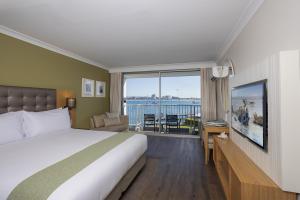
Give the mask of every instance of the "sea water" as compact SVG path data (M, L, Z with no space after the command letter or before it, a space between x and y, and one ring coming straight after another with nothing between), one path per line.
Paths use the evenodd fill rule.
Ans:
M160 115L163 120L166 115L178 115L179 118L183 118L194 115L200 117L200 112L201 112L200 108L201 100L199 99L179 99L161 100L161 108L159 107L160 103L158 99L146 99L142 100L126 100L123 106L124 108L124 113L129 116L129 124L134 125L138 123L143 123L144 114L154 114L157 120Z

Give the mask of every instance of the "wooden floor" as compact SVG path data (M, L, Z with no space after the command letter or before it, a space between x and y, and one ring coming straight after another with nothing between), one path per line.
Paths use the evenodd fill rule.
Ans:
M163 132L159 133L159 131L158 126L155 130L155 132L153 131L153 127L147 127L142 129L144 130L142 131L149 131L155 133L153 134L168 134L185 135L196 135L198 134L197 130L195 133L189 133L189 129L187 128L182 128L182 127L178 129L174 128L169 128L167 132L161 131ZM135 131L135 128L134 127L130 127L129 130L131 131Z
M148 136L147 164L128 189L123 195L122 200L165 200L169 199L176 200L191 200L195 199L204 200L223 200L225 197L223 192L212 161L205 167L203 150L199 139L162 137L152 136Z

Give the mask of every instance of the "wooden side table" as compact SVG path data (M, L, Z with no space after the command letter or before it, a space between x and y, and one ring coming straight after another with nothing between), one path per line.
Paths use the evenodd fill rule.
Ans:
M229 127L224 127L210 126L204 125L203 128L203 139L205 154L205 164L208 164L209 158L209 149L208 145L209 143L208 139L210 134L219 134L223 132L226 132L224 133L229 134Z

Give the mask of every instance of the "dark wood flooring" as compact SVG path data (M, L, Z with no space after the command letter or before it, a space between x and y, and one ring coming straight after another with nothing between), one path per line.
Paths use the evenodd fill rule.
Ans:
M177 138L153 136L148 136L147 164L136 178L131 185L123 195L121 199L124 200L201 200L226 200L219 180L212 161L206 166L204 163L204 157L203 148L200 143L200 139L184 138Z
M190 132L189 134L189 128L181 126L181 127L177 129L178 128L172 128L174 127L169 128L166 133L170 134L187 135L197 135L198 133L198 131L195 132L191 134ZM164 134L164 132L159 133L159 128L157 127L155 128L155 132L153 127L143 127L143 131L150 131L156 134ZM130 126L129 129L131 131L135 131L135 126Z

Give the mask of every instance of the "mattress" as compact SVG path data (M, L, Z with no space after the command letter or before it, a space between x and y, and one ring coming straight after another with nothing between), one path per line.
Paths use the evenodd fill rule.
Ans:
M14 188L21 182L39 171L72 155L96 143L112 136L118 133L99 131L72 129L67 130L54 132L45 134L4 145L0 145L0 200L6 199ZM114 188L126 173L145 152L147 148L147 137L144 135L136 134L115 147L96 160L62 184L47 198L51 200L64 199L91 199L104 199Z

